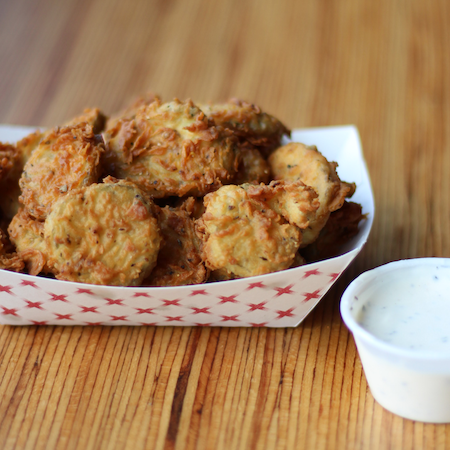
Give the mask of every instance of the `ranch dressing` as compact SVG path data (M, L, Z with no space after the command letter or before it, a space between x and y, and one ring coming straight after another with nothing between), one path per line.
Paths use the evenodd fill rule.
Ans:
M370 333L381 340L394 346L406 349L421 351L429 351L450 352L450 267L431 265L417 269L412 268L399 276L394 272L385 274L383 278L376 280L372 289L367 290L360 298L363 303L355 317L357 322Z
M363 273L350 284L344 293L341 303L341 313L345 323L353 334L369 387L376 401L390 411L408 419L438 423L450 423L450 258L419 258L392 262Z

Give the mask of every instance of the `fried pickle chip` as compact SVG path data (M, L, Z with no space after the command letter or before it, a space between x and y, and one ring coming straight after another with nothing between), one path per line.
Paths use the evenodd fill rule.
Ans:
M287 221L303 230L308 228L311 222L315 220L316 216L316 212L319 207L319 203L317 194L314 189L297 180L292 182L286 181L273 181L268 185L262 184L258 185L244 184L242 187L247 191L250 198L267 203L269 207L279 214Z
M117 178L130 180L137 184L154 198L163 198L171 196L201 196L208 192L215 190L224 184L230 183L238 167L240 158L236 140L232 133L228 130L213 126L200 109L190 101L184 103L177 100L162 104L158 99L149 105L145 105L136 111L133 119L119 120L112 128L108 128L104 136L107 146L107 151L105 161L108 172Z
M107 119L103 112L98 108L86 108L82 114L75 117L69 121L64 124L64 126L75 126L83 124L87 124L91 126L95 134L99 134L104 130Z
M331 212L337 210L342 207L345 198L351 196L355 190L355 185L341 181L336 172L337 164L329 161L319 152L315 146L309 146L299 143L291 143L277 149L270 155L268 160L275 179L280 180L300 180L306 185L311 187L317 192L320 205L316 213L316 217L303 232L302 247L306 246L314 242L317 238L321 230L327 221Z
M24 269L25 263L22 258L19 254L15 252L9 254L7 248L8 247L7 243L7 238L5 234L0 230L0 269L9 270L13 271L20 272Z
M39 144L44 134L38 130L28 135L13 146L10 144L10 166L8 170L2 174L0 172L0 190L3 194L0 198L0 208L6 217L10 219L18 212L20 204L19 197L21 193L19 181L26 162L29 158L32 152ZM2 152L0 143L0 156Z
M266 202L251 197L245 188L239 186L229 185L221 188L216 192L208 194L205 198L206 211L197 223L197 228L204 242L203 257L208 268L214 271L220 270L222 278L225 271L238 277L246 277L279 271L290 267L301 242L301 234L299 228L286 222L281 216L271 209Z
M21 201L32 216L40 220L45 220L53 203L60 197L65 195L73 189L89 185L98 181L100 157L104 151L103 139L93 133L92 126L83 123L79 125L57 128L45 134L45 138L33 152L25 165L19 184L22 190Z
M312 262L321 260L332 257L338 254L340 248L358 233L359 223L366 217L362 212L362 206L354 202L345 201L342 207L338 210L331 213L329 218L315 242L302 250L302 254L308 262Z
M9 238L14 245L17 251L22 257L27 265L28 273L32 275L37 275L42 272L49 272L48 268L46 265L48 258L48 252L46 243L44 237L44 222L35 219L29 215L25 208L21 207L10 223L8 229Z
M111 117L107 122L106 127L109 129L114 127L120 120L127 119L134 119L137 111L143 107L149 105L155 101L160 101L158 96L151 92L148 92L140 96L135 99L121 111Z
M157 217L163 239L156 266L143 284L149 286L175 286L197 284L203 283L207 278L207 271L201 256L201 250L202 242L195 232L194 221L191 216L186 210L179 208L171 208L167 206L157 212Z
M243 145L240 150L241 154L241 161L238 169L232 184L240 185L246 183L268 183L271 177L269 164L263 157L258 149L250 145Z
M107 285L137 286L148 276L155 265L161 241L160 231L154 213L154 204L141 189L131 183L117 182L109 179L104 183L96 184L70 191L66 196L60 198L53 204L44 226L44 235L49 253L49 266L57 278L62 280Z
M17 152L15 146L10 144L6 144L0 143L0 181L4 179L12 169L14 166L14 162L17 157Z
M264 112L256 105L232 98L229 102L221 104L203 104L199 106L207 116L213 119L216 125L222 126L231 130L242 140L248 142L258 149L265 157L273 150L281 145L282 136L290 136L290 130L276 118Z

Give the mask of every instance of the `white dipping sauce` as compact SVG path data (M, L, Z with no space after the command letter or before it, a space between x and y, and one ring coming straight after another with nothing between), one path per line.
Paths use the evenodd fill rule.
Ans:
M450 352L450 268L439 266L430 266L417 270L411 270L406 277L403 272L402 276L388 275L379 281L371 292L367 293L367 297L356 318L360 325L369 332L380 339L393 345L406 349Z
M370 389L375 399L388 410L408 419L439 423L450 423L450 258L420 258L393 262L371 270L357 277L344 292L341 304L342 317L353 334Z

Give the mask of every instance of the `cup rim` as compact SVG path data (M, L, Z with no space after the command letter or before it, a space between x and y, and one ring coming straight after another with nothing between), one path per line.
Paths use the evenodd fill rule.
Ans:
M450 258L431 257L402 259L386 263L362 273L349 284L342 296L340 304L340 311L342 319L349 330L354 336L355 340L358 339L370 345L379 351L390 354L392 356L414 360L436 361L437 362L450 360L450 352L444 353L440 351L426 350L413 350L395 346L382 340L366 330L358 323L351 312L351 300L356 292L360 291L378 276L389 271L421 266L428 266L433 265L443 267L450 267Z

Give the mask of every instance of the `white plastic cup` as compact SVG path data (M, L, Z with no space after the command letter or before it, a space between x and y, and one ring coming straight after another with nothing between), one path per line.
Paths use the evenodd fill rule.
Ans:
M357 320L364 305L375 296L383 292L383 283L390 290L390 285L385 279L396 277L408 277L421 271L438 270L443 283L434 281L431 292L442 288L450 300L449 282L450 278L450 259L440 258L420 258L393 262L363 273L350 284L343 295L340 306L342 318L354 337L355 341L369 387L375 400L386 409L404 418L423 422L450 423L450 352L430 350L413 350L388 343L368 332ZM450 334L450 317L444 317L448 321Z

